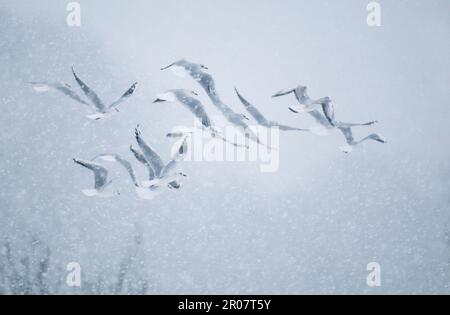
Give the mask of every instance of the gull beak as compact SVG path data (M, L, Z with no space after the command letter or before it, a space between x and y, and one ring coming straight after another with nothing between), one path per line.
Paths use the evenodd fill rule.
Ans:
M153 104L155 103L159 103L164 102L166 101L158 98L152 102L154 103Z

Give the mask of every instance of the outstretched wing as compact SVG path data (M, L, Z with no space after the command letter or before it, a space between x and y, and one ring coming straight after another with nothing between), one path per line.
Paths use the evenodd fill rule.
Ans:
M104 112L106 111L106 107L102 101L95 92L82 81L76 74L73 68L72 67L72 72L78 84L84 93L91 101L100 112Z
M135 130L135 134L136 140L146 160L151 166L157 175L159 175L164 167L165 166L161 158L160 157L153 148L145 142L137 126Z
M344 136L346 140L347 144L352 145L356 144L355 143L351 128L340 127L338 128Z
M214 105L231 123L232 117L237 116L233 109L223 102L220 97L215 86L215 82L213 77L208 73L204 72L197 64L191 68L189 72L192 78L197 81L204 90ZM243 120L243 117L239 118Z
M179 102L183 104L201 121L203 126L207 128L211 128L212 124L211 120L206 111L202 103L197 99L193 97L189 96L188 96L186 91L178 90L173 90L173 92L177 98Z
M130 151L132 152L136 159L137 160L141 163L145 165L148 165L148 163L143 154L138 151L131 145L130 147Z
M271 122L270 124L274 127L278 127L280 130L285 131L305 131L305 132L309 131L308 129L304 129L296 127L294 127L277 123L278 122Z
M68 84L58 83L53 83L33 82L29 82L37 92L44 92L50 90L50 89L58 91L78 102L87 106L91 107L91 105L83 100Z
M305 99L306 97L307 99L307 87L297 86L293 91L296 98L299 104L300 102L300 104L304 103Z
M136 176L133 168L130 162L125 159L123 159L120 155L116 154L101 154L99 155L93 159L93 161L99 158L100 158L111 161L117 162L123 166L130 176L135 186L137 187L139 186L137 182Z
M338 122L339 127L346 127L348 128L362 126L370 126L375 124L379 122L377 121L369 121L371 122L361 123L348 123Z
M251 104L239 93L237 89L235 89L235 91L240 100L245 107L247 111L251 114L258 123L262 125L267 125L268 123L267 119L266 119L256 107Z
M379 134L373 133L375 134L371 134L360 141L359 142L359 143L363 142L367 140L373 140L382 143L387 143L387 139L381 135Z
M130 150L133 154L135 158L147 168L149 173L149 179L150 181L155 179L155 173L153 169L149 163L147 161L144 155L132 147L134 146L130 146Z
M106 168L99 164L88 161L82 160L74 159L74 162L90 170L94 173L95 187L95 189L99 189L106 185L108 182L107 180L108 176L108 172Z
M245 118L241 115L234 112L227 104L223 103L219 96L215 87L215 83L213 77L209 74L203 71L203 69L207 69L205 66L198 64L193 63L186 60L181 60L169 66L170 67L175 65L184 68L188 72L192 79L193 79L199 83L205 91L211 100L214 106L219 109L227 120L233 124L242 127L246 132L246 137L258 143L261 143L257 136L249 129L247 124L243 120Z
M292 93L294 93L295 96L297 100L300 104L303 104L303 100L304 96L303 95L302 86L295 87L297 88L286 90L282 90L278 92L272 96L273 98L288 95Z
M136 88L138 83L136 81L119 99L112 103L109 107L111 109L117 106L121 103L125 101L129 98L131 97L134 92Z
M291 90L282 90L276 93L272 96L272 98L279 97L283 96L288 95L294 92L294 89L289 89Z
M322 113L317 110L313 110L307 113L314 118L317 123L325 127L330 127L330 124L326 118Z
M328 121L332 126L336 126L336 122L335 118L334 107L332 103L330 102L323 102L322 104L321 102L322 109L325 116Z
M211 100L214 106L216 106L229 121L236 114L227 104L223 103L219 96L215 87L215 82L212 76L204 71L203 70L208 68L201 65L182 59L169 66L170 67L174 65L185 69L192 79L199 83L206 93Z
M181 145L176 153L173 157L171 161L165 166L161 172L160 177L161 178L163 178L169 176L173 172L177 165L185 156L187 152L188 148L187 141L187 137L185 137Z

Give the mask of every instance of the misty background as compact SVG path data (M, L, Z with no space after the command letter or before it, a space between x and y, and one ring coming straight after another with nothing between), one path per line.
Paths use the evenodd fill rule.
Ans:
M445 235L450 231L450 151L449 147L450 3L446 0L424 1L381 1L382 27L369 27L366 22L368 1L351 0L341 1L205 1L81 1L81 27L69 27L66 23L68 1L0 1L0 246L0 292L12 293L6 284L13 265L16 278L34 265L40 270L40 293L247 293L254 294L313 293L450 293L450 248ZM338 149L345 141L337 131L325 138L303 133L281 133L280 168L276 173L260 173L259 163L225 162L186 162L180 167L188 175L180 191L168 191L152 201L139 200L126 174L120 167L108 164L121 195L110 199L86 198L80 191L92 185L92 174L73 163L72 158L89 159L103 152L116 152L132 160L128 148L134 141L133 128L140 123L144 136L167 161L172 144L164 135L176 125L192 125L192 115L178 103L151 104L157 94L171 88L185 88L197 91L211 116L219 114L195 81L158 70L182 57L208 66L224 102L240 113L245 111L234 93L235 86L270 119L305 128L314 122L306 115L292 115L287 108L296 104L293 96L273 100L270 96L279 90L307 84L312 98L330 96L334 101L337 118L346 122L381 121L373 127L354 129L357 139L375 131L387 137L388 144L369 143L347 156ZM27 81L67 82L75 86L70 67L108 103L116 99L135 81L140 82L134 96L120 107L120 113L101 121L88 121L84 107L58 93L36 94ZM67 263L80 262L83 282L81 288L69 288L65 283ZM381 266L381 287L371 288L366 285L367 263L378 262ZM134 164L142 178L146 170Z

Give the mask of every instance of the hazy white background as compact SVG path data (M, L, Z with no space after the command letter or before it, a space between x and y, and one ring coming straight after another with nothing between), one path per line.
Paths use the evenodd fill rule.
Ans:
M66 1L0 1L0 229L1 237L12 240L17 258L26 253L30 237L39 238L53 250L49 279L64 279L66 263L80 261L84 280L93 282L100 273L110 282L116 277L120 258L126 256L136 228L144 235L135 275L130 273L130 282L143 277L149 280L151 293L450 293L449 250L444 235L450 228L449 90L450 68L450 2L446 0L422 1L381 1L382 27L367 27L367 1L199 1L81 1L82 27L73 29L66 25ZM182 169L189 175L180 191L170 191L153 201L139 201L121 169L114 169L121 195L107 200L85 198L79 191L92 185L91 175L72 162L72 157L90 158L103 151L116 152L131 158L127 150L133 139L133 129L139 122L146 136L167 160L171 142L163 137L174 125L192 124L192 115L178 104L151 104L156 94L170 88L188 88L203 92L192 80L174 77L170 72L160 72L159 68L183 57L207 65L225 102L237 110L244 111L232 90L235 86L273 120L306 127L312 123L309 118L291 114L286 108L296 103L292 97L274 100L269 97L278 90L306 84L312 97L330 96L335 102L337 116L344 121L380 120L375 127L356 131L358 138L376 130L388 138L389 144L368 143L363 149L346 156L338 150L344 139L338 134L323 138L307 134L282 133L279 172L264 175L255 163L186 163ZM72 81L70 66L106 100L115 100L134 80L140 83L135 95L113 118L95 123L86 119L84 107L58 94L35 94L26 81ZM366 265L375 260L382 267L382 287L370 289L366 284ZM202 98L212 116L218 113L202 93ZM81 291L62 286L59 292L76 293Z

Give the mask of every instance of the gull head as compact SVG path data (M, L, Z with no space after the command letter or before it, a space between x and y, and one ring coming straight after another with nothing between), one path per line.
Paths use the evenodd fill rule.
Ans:
M173 92L165 92L167 93L162 93L158 94L156 99L152 102L155 103L167 102L171 102L175 101L176 98Z
M117 191L109 184L108 185L104 187L101 189L86 189L82 190L82 192L85 196L90 197L110 198L121 194Z
M167 183L167 187L172 190L172 189L179 190L181 188L181 184L177 182L173 182L168 184Z
M352 152L353 150L353 146L347 145L348 146L343 146L339 147L340 150L346 154L348 154Z

